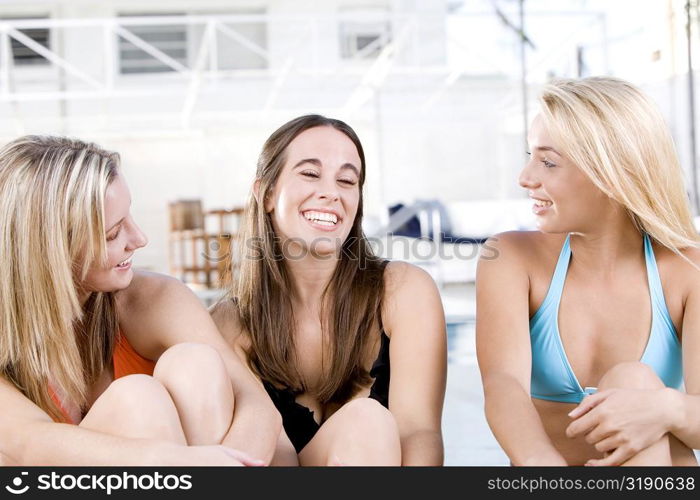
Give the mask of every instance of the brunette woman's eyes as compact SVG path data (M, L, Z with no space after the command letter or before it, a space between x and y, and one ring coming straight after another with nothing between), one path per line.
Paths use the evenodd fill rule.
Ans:
M320 176L317 172L313 171L303 171L302 170L301 175L311 178L319 178ZM340 182L349 186L354 186L356 183L356 181L349 179L338 179L338 182Z

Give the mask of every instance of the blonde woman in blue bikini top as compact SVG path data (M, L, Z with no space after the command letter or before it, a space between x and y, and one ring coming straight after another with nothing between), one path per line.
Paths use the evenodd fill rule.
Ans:
M477 275L477 351L484 387L486 416L493 433L514 465L696 465L692 449L700 447L700 251L683 182L683 177L667 127L657 109L641 91L624 81L607 77L559 81L544 88L540 110L529 130L530 157L518 180L532 200L539 231L496 234L482 254Z

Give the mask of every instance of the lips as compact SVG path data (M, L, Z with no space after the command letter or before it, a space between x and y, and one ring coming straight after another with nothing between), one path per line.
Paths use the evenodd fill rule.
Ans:
M125 269L129 267L130 267L132 260L133 256L130 256L129 258L123 261L116 266L115 267L119 269Z
M312 208L301 211L300 215L315 229L319 229L323 231L332 231L336 229L342 221L342 219L336 211L322 208Z
M536 198L531 196L530 197L533 201L532 211L535 215L540 216L544 215L553 205L553 201Z
M553 205L553 202L552 202L548 200L544 200L533 198L534 204L539 207L543 207L545 208L549 207Z

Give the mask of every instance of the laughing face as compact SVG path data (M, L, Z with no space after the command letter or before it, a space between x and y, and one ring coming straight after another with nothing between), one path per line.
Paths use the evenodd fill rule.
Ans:
M589 177L567 158L558 146L554 144L546 128L542 117L538 114L532 122L528 139L531 158L520 173L519 184L528 191L528 195L533 201L532 210L537 217L537 226L541 231L550 233L587 232L610 210L610 199L592 183Z
M303 131L290 143L285 152L286 161L272 191L265 199L265 211L270 214L276 235L282 239L286 255L302 256L307 250L318 256L337 254L351 229L357 213L360 197L359 187L361 160L355 145L345 134L329 126L319 126Z
M134 221L130 213L131 198L129 190L123 177L119 174L112 181L107 188L104 201L107 260L107 264L95 263L91 266L85 279L81 285L84 290L90 292L112 292L126 288L130 283L133 276L131 266L132 256L137 249L143 247L147 242L147 238Z

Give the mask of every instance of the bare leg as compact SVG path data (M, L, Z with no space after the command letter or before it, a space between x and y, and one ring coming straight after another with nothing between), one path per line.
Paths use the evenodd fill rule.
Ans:
M0 453L0 467L11 466L19 466L20 464L16 462L15 462L7 455Z
M401 464L401 455L400 440L397 426L392 414L375 400L367 398L357 398L347 403L335 412L321 427L314 437L299 454L300 465L378 465L395 466Z
M607 372L601 379L598 386L598 390L602 390L614 388L641 389L659 389L664 387L663 383L648 365L638 362L628 362L616 365ZM625 462L623 466L672 466L669 436L666 435L658 441Z
M175 404L187 442L191 445L205 445L220 444L231 426L234 409L234 397L230 379L223 360L214 348L204 344L182 343L170 348L162 354L156 365L153 376L166 388Z
M672 465L677 466L699 466L694 452L686 445L679 440L674 435L669 435Z
M295 449L284 430L281 430L274 456L270 464L272 466L299 466L299 460Z
M170 441L177 444L186 444L185 438L176 408L168 392L158 380L146 375L131 375L114 381L96 401L80 424L81 427L114 435L132 438L159 439Z

